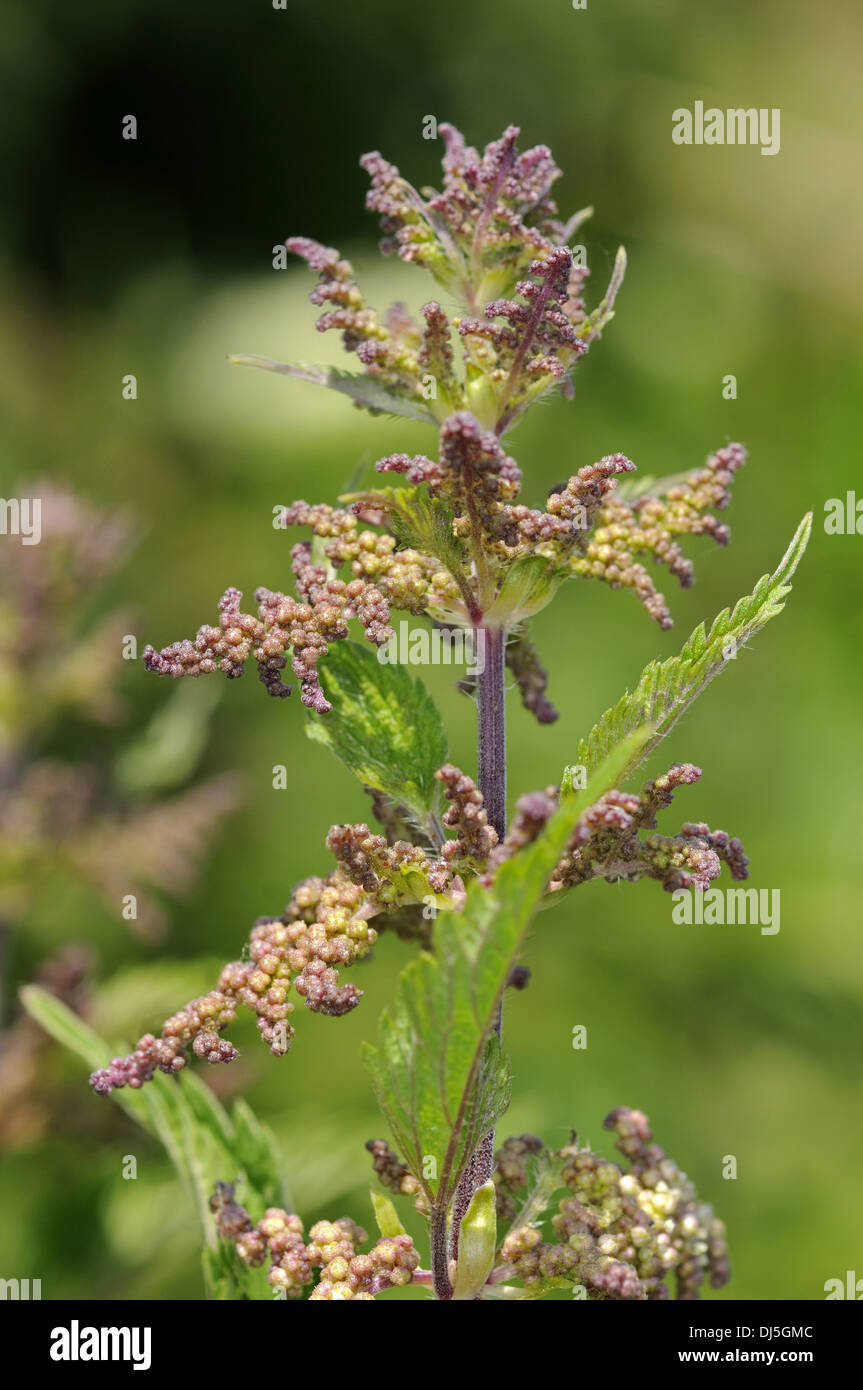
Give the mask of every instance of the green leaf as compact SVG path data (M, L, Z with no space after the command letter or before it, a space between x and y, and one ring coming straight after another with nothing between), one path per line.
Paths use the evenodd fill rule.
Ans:
M277 373L332 389L348 396L362 406L377 414L386 413L425 423L437 424L435 418L415 400L391 391L374 377L352 373L336 367L301 363L283 363L261 356L232 353L227 359L231 364L253 367Z
M325 745L349 767L366 787L382 792L405 809L421 824L438 808L440 785L433 774L447 759L447 740L441 718L426 688L400 665L380 662L371 647L352 642L335 642L318 668L324 694L334 707L327 715L309 714L306 727L309 738Z
M248 1184L260 1195L265 1207L280 1206L292 1210L292 1205L282 1177L282 1161L275 1136L268 1126L262 1123L241 1097L235 1102L231 1113L234 1129L233 1149Z
M614 304L626 272L627 260L625 249L621 245L616 254L614 266L607 290L602 300L584 319L578 329L578 336L583 340L592 341L599 337L603 329L614 316Z
M464 572L464 553L462 544L453 533L453 513L440 498L429 498L425 485L413 487L401 487L391 486L346 492L340 495L339 501L344 504L362 503L386 512L392 531L401 544L434 556L452 573L457 574Z
M808 544L813 515L809 512L802 520L775 573L761 577L751 594L740 599L733 610L725 609L715 619L708 634L703 623L695 629L678 656L659 662L651 662L645 669L634 691L623 696L616 706L605 713L586 739L579 743L577 762L587 768L587 776L632 729L647 723L654 727L654 734L639 756L627 764L621 780L625 780L661 741L685 711L755 633L782 610L791 586L790 581Z
M103 1066L112 1054L104 1041L89 1025L53 994L38 985L27 985L20 989L20 999L28 1014L56 1041L85 1062L91 1071ZM160 1137L145 1091L133 1091L125 1089L113 1093L117 1103L148 1131Z
M161 1141L196 1203L206 1244L214 1252L219 1244L208 1201L218 1181L242 1183L242 1199L255 1220L267 1206L279 1204L283 1199L275 1138L242 1101L236 1104L233 1120L210 1089L192 1073L186 1070L175 1078L159 1073L137 1092L124 1088L112 1092L112 1098L149 1133ZM29 985L21 989L21 1000L28 1013L57 1041L85 1062L90 1070L104 1066L113 1054L107 1043L60 1000L39 986ZM213 1274L213 1266L205 1264L205 1273ZM247 1296L236 1292L233 1297Z
M405 1229L401 1222L394 1204L391 1199L371 1186L370 1195L376 1222L381 1236L387 1238L405 1234Z
M159 706L149 723L135 739L127 743L116 764L115 773L117 781L123 791L135 794L151 793L184 785L198 765L210 734L211 717L222 695L220 682L180 682L167 700Z
M463 546L453 534L453 513L441 499L430 499L422 488L392 489L394 495L389 504L389 511L393 532L402 544L434 556L452 573L457 574L463 571Z
M494 1028L499 1002L546 886L581 812L617 784L622 766L640 750L652 731L640 729L628 737L591 779L586 789L563 804L535 842L501 865L490 888L475 881L469 889L463 910L439 912L434 933L435 954L423 953L402 972L393 1006L379 1020L377 1046L366 1045L365 1053L378 1102L410 1170L422 1184L428 1200L439 1209L448 1207L468 1159L509 1103L509 1068Z
M495 1184L491 1180L476 1189L459 1228L457 1271L452 1299L459 1301L473 1299L485 1285L493 1266L497 1242L496 1229L496 1203Z
M266 1301L273 1298L273 1291L267 1280L266 1267L251 1268L241 1260L232 1242L222 1241L215 1246L205 1246L202 1252L202 1262L205 1288L208 1299L218 1301Z
M528 1178L522 1203L508 1229L514 1231L526 1226L539 1225L555 1194L564 1185L560 1173L560 1161L552 1156L547 1150L537 1155L531 1155L528 1162Z

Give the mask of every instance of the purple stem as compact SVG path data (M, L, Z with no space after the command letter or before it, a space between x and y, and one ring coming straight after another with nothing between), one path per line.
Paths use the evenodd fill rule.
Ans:
M477 629L477 642L484 643L485 661L483 671L478 674L477 694L478 716L478 788L482 792L489 821L502 841L506 832L506 735L505 712L505 657L506 635L502 628ZM459 1228L475 1191L493 1176L495 1135L492 1130L483 1140L468 1164L457 1189L453 1206L451 1244L452 1258L457 1259ZM499 1037L502 1031L502 1003L494 1027Z
M435 1206L431 1211L430 1229L431 1271L434 1291L439 1301L451 1301L453 1292L449 1276L449 1254L447 1236L447 1213L445 1208Z
M489 821L502 841L506 832L506 736L505 713L505 631L501 628L480 628L477 633L477 642L484 644L485 654L484 670L477 676L478 730L478 788L482 792Z
M505 836L506 825L505 631L499 628L476 627L477 651L484 653L484 666L477 679L478 747L478 788L482 791L489 820L501 839ZM435 1208L431 1213L430 1232L432 1276L436 1297L443 1302L451 1300L453 1291L449 1276L449 1258L457 1259L459 1227L475 1191L492 1177L494 1157L494 1131L485 1137L465 1168L453 1202L451 1229L451 1243L447 1241L447 1211ZM500 1037L502 1023L500 1008L494 1028Z

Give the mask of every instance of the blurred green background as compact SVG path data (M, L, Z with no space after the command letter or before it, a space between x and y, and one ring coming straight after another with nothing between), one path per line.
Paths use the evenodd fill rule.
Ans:
M677 728L650 772L681 758L703 766L702 783L681 793L667 820L704 819L741 837L752 859L751 885L782 889L782 931L771 938L754 927L675 927L658 885L587 886L536 925L530 988L506 1003L516 1092L504 1133L528 1129L560 1143L571 1126L603 1147L602 1117L618 1103L645 1108L661 1141L728 1222L734 1281L721 1297L821 1299L825 1280L862 1267L860 807L861 537L825 535L824 502L860 485L861 229L859 55L863 24L852 1L602 2L574 12L568 0L288 5L156 0L8 0L0 130L4 182L0 371L2 496L21 478L51 476L98 502L132 507L143 537L101 601L134 609L139 640L160 646L212 620L223 588L288 585L290 537L271 528L272 507L297 497L331 501L355 469L394 449L431 449L422 426L370 418L310 386L226 366L228 351L337 362L339 345L315 334L306 270L273 271L272 246L302 231L350 254L372 304L403 298L415 310L432 292L422 273L378 258L358 155L378 147L417 184L434 183L441 146L420 137L425 114L456 122L477 145L517 122L524 144L547 141L566 175L556 189L564 213L592 202L597 214L584 230L595 302L622 241L630 262L615 321L578 371L575 400L537 408L510 439L532 505L579 466L621 449L646 473L679 472L731 438L747 444L751 461L735 483L730 550L695 542L697 586L684 594L666 584L677 628L660 634L628 594L571 585L535 624L561 720L541 729L511 699L511 797L557 780L579 737L655 656L674 653L697 621L710 618L776 564L803 511L816 510L814 536L788 607ZM305 739L300 701L270 701L252 678L223 690L201 771L243 771L248 799L217 838L195 892L171 902L166 939L148 946L86 889L62 883L18 926L8 951L3 1003L14 1021L16 988L62 943L87 942L96 952L89 1007L108 1033L129 1040L210 984L219 961L234 958L255 916L280 912L296 879L329 867L323 840L330 821L367 818L362 792L328 754ZM202 1293L196 1216L163 1154L113 1106L89 1094L83 1068L50 1046L33 1081L40 1122L10 1127L0 1195L0 1274L43 1279L43 1297L198 1298ZM336 1022L300 1010L290 1057L271 1060L246 1019L233 1030L241 1062L206 1076L225 1098L241 1092L278 1133L295 1202L308 1220L345 1213L368 1222L366 1138L382 1133L358 1053L412 948L388 937L352 977L367 991L360 1009ZM781 153L769 159L751 147L674 147L670 112L694 103L781 108ZM472 709L442 670L428 677L450 728L453 759L472 770ZM122 692L139 728L173 692L129 663ZM122 736L70 721L60 744L98 763L122 747ZM138 142L121 140L122 117L138 116ZM121 1180L122 1156L138 1156L138 1181ZM272 790L275 763L288 765L289 791ZM588 1025L588 1050L571 1049L576 1023ZM125 374L138 376L138 400L121 399ZM737 1156L738 1179L722 1180L723 1156ZM737 375L738 399L722 399L725 374Z

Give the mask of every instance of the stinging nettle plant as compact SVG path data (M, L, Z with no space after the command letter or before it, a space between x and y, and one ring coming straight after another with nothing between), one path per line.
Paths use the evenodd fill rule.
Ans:
M294 594L258 589L256 611L245 612L237 588L224 592L216 624L143 658L149 671L178 678L220 672L234 680L253 662L268 695L290 695L282 675L290 659L313 738L342 759L368 790L378 831L364 823L333 825L326 840L335 867L296 886L282 915L255 922L243 958L226 966L214 990L184 1007L130 1053L94 1070L92 1087L133 1107L143 1086L166 1106L184 1102L216 1135L206 1266L214 1297L251 1296L245 1276L258 1269L284 1298L367 1299L393 1285L425 1284L438 1300L535 1298L562 1286L585 1298L650 1299L691 1298L729 1278L723 1227L675 1163L655 1144L643 1113L619 1107L607 1117L627 1170L572 1141L555 1152L530 1134L506 1140L495 1152L495 1127L508 1105L511 1075L501 1036L503 995L527 982L521 956L532 919L586 881L656 879L667 890L704 890L726 866L733 880L748 875L741 842L700 822L661 834L656 824L680 787L699 780L697 766L677 763L633 793L622 787L703 689L782 607L810 531L806 516L775 572L706 628L698 626L676 657L650 663L635 686L582 738L558 785L523 795L507 822L504 696L508 668L526 709L544 724L557 718L528 624L569 579L595 579L632 592L661 629L672 626L668 605L643 562L662 564L686 588L694 572L679 543L688 534L727 543L729 529L717 520L746 451L731 443L690 473L633 486L634 463L618 452L581 468L537 510L519 500L523 475L502 441L531 405L556 390L571 397L573 369L611 320L626 261L621 249L607 291L593 310L584 303L586 271L567 246L591 209L561 222L550 189L560 173L544 145L519 153L515 126L479 154L450 125L439 126L446 143L441 191L417 191L377 152L361 160L372 181L366 204L382 217L383 249L429 271L456 312L431 299L416 322L399 303L381 321L338 252L301 236L286 243L317 275L318 329L336 329L359 366L352 372L245 357L231 359L334 388L367 410L428 422L438 430L437 457L393 453L376 464L382 486L341 497L341 506L297 501L285 509L281 524L312 532L292 549ZM238 1056L224 1032L244 1004L275 1057L292 1045L294 1001L336 1018L357 1006L362 992L340 972L368 954L385 929L418 945L364 1059L397 1153L382 1138L368 1143L379 1184L413 1201L428 1223L428 1253L416 1249L386 1192L372 1190L380 1240L365 1254L366 1234L348 1218L315 1224L306 1239L299 1216L274 1203L275 1184L262 1176L269 1141L245 1108L230 1121L184 1070L190 1053L212 1064ZM420 681L376 655L393 638L392 610L470 634L484 660L467 688L477 707L476 779L450 764L441 719ZM32 990L28 1003L59 1036L63 1026ZM99 1040L66 1038L85 1056L97 1056ZM143 1120L161 1132L165 1110ZM349 623L361 626L366 641L351 641Z

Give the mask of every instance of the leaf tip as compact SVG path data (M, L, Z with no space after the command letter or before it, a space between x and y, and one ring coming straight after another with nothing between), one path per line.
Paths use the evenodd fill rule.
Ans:
M794 574L807 547L810 538L813 521L813 511L809 510L802 518L788 547L771 579L771 584L787 583Z
M399 1217L395 1206L391 1199L372 1186L369 1190L376 1223L382 1238L391 1238L406 1234L405 1229Z

